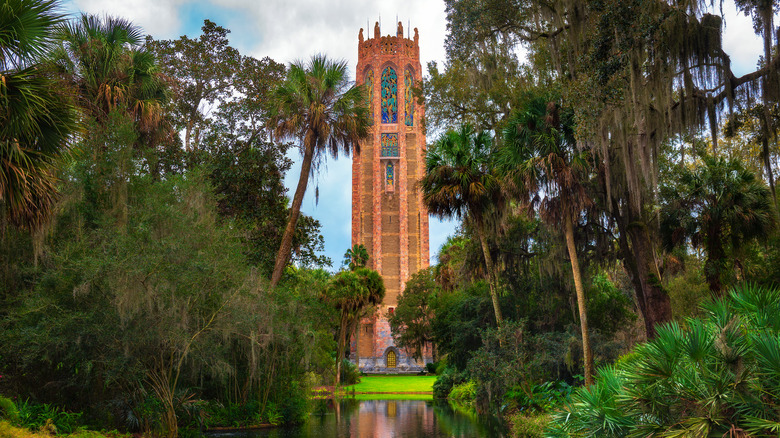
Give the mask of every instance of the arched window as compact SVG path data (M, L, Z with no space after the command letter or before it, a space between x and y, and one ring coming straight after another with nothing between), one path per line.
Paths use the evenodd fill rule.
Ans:
M373 94L374 90L374 74L372 69L369 69L365 76L365 80L364 84L366 88L367 103L369 110L370 124L373 124L374 120Z
M386 67L383 72L381 78L381 84L382 92L381 99L382 123L397 123L397 115L398 111L397 104L397 75L395 71L392 67Z
M387 354L387 367L390 368L395 368L396 366L396 354L393 350L389 350Z
M406 69L405 74L404 86L405 106L405 125L410 126L414 126L414 103L413 88L414 84L413 73L410 69Z

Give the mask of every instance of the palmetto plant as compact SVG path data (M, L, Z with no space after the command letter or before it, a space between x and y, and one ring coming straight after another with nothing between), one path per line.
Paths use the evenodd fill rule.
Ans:
M671 323L659 327L657 337L651 342L637 346L634 352L614 366L600 369L596 384L576 391L570 404L555 416L547 436L556 437L777 437L780 432L780 290L752 285L744 285L731 291L726 297L708 302L703 306L706 316L701 319L688 319L683 324Z
M41 224L49 215L56 191L55 186L54 163L66 148L69 135L76 129L76 113L70 98L63 90L62 85L52 78L39 63L51 46L51 36L55 26L61 21L62 16L56 12L57 2L49 0L5 0L0 3L0 207L5 209L11 221L17 225L34 227Z

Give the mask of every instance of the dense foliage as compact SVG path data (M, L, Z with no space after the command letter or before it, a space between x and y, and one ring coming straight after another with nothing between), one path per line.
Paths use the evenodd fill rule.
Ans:
M632 354L623 358L614 366L601 368L596 386L577 390L564 410L555 415L550 436L583 436L616 437L637 436L773 436L780 421L777 408L780 401L780 373L777 366L780 361L780 290L752 285L746 285L733 290L724 298L709 301L703 307L704 317L688 319L682 324L673 322L658 328L658 338L648 343L637 346Z

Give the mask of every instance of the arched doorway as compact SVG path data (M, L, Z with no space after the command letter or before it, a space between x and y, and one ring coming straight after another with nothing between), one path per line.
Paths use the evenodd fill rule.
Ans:
M395 368L396 366L396 359L397 359L395 351L391 350L387 352L387 358L386 362L388 368Z

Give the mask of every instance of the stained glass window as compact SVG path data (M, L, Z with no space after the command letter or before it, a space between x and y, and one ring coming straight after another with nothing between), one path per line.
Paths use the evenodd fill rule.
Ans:
M369 110L370 124L373 124L374 118L373 96L374 86L373 88L374 76L373 71L371 68L366 74L364 83L366 88L367 94L367 103Z
M414 122L414 108L413 85L414 85L413 74L411 70L407 69L405 72L404 88L405 104L405 125L409 126L413 126Z
M386 167L386 176L385 174L386 189L390 190L393 189L394 185L394 165L392 162L388 162L385 167Z
M386 67L383 72L381 78L381 84L382 92L381 97L382 123L397 123L397 115L398 111L397 104L397 75L395 71L392 67Z
M380 142L381 150L381 157L399 157L398 134L392 133L382 133Z
M390 350L387 354L387 367L390 368L395 368L397 360L396 359L396 354L394 351Z

